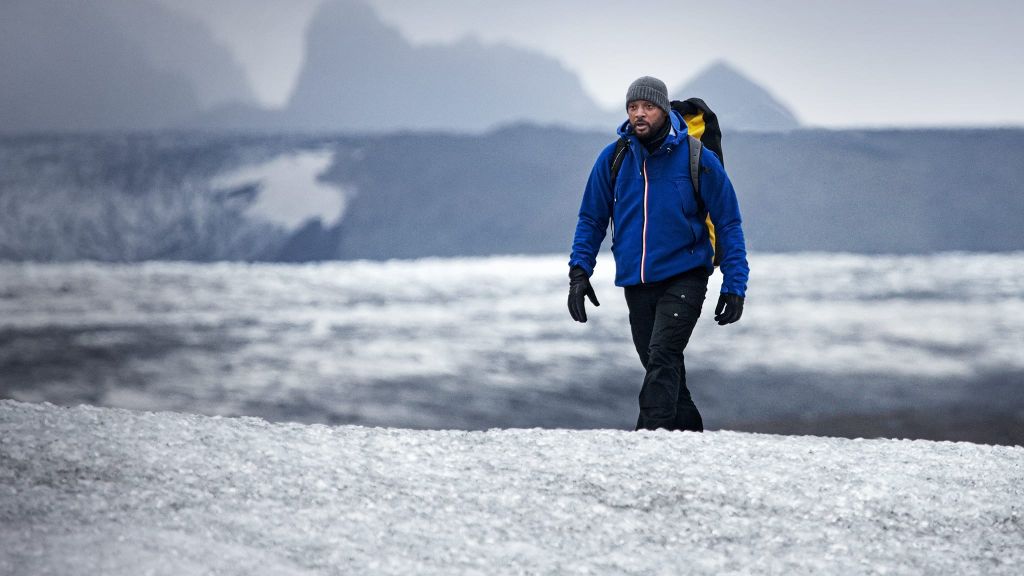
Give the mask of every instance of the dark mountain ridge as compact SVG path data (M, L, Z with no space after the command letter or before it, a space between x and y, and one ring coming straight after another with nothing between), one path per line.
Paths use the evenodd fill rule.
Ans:
M935 130L851 131L799 130L786 133L734 133L724 140L728 171L739 194L749 248L768 251L822 250L879 253L920 253L951 250L1023 250L1024 226L1024 165L1016 161L1024 150L1024 130ZM581 195L594 159L611 136L517 125L476 138L438 135L365 140L360 163L339 160L325 178L353 183L363 192L351 200L337 253L340 258L375 258L506 253L568 252Z
M377 259L500 254L568 253L582 191L598 152L614 140L613 134L516 124L480 135L405 132L373 136L321 135L244 136L155 133L150 134L0 137L0 258L15 260L276 260ZM739 195L748 245L752 251L839 251L869 253L909 253L1024 250L1024 163L1024 129L932 130L796 130L785 133L734 133L725 138L726 166ZM346 213L334 227L313 219L294 231L276 227L247 213L245 203L260 193L258 181L242 195L219 190L211 183L218 174L300 151L333 149L334 162L319 178L346 191ZM600 261L610 266L607 240ZM303 190L294 190L296 201L302 201Z

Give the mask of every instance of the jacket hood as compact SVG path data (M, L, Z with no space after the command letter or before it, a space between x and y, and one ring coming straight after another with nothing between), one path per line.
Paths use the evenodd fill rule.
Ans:
M665 142L674 145L685 139L687 132L686 123L678 111L670 110L669 118L672 123L672 128L666 138ZM621 137L635 137L634 130L628 119L621 124L617 130L617 134Z

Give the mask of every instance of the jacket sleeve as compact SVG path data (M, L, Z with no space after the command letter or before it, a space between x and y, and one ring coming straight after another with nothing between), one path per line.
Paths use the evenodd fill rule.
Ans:
M605 236L611 216L614 197L611 180L611 156L615 147L614 143L602 151L594 165L588 180L580 207L569 264L570 267L578 265L586 271L588 275L592 275L596 264L596 257Z
M749 273L741 215L735 191L730 180L717 156L711 151L704 149L701 158L702 169L700 191L715 228L717 244L720 251L719 260L723 278L721 292L745 296Z

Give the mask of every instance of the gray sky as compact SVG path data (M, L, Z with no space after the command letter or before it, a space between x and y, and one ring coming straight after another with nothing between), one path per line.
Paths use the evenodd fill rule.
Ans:
M627 84L637 76L649 74L661 77L673 88L716 59L724 59L775 94L807 124L835 127L866 125L1024 125L1024 2L1017 0L861 0L855 1L803 0L697 2L662 0L634 3L605 0L520 0L514 3L476 0L371 0L384 20L395 25L414 43L448 42L470 35L487 42L501 42L536 49L556 58L579 75L586 89L604 106L617 107ZM259 97L267 104L279 105L287 98L302 60L303 30L321 0L161 0L202 18L247 68Z

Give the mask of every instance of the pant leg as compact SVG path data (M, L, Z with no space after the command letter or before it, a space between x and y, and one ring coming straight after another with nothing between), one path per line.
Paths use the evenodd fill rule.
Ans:
M665 290L642 285L626 287L625 291L626 301L629 313L629 319L633 343L643 366L646 370L649 357L649 349L655 318L657 302Z
M655 319L657 303L664 291L656 286L641 285L625 287L625 294L633 343L645 371L648 365L651 338ZM635 430L643 429L644 417L642 411L638 418Z
M704 428L701 415L692 399L691 395L686 383L685 366L684 362L680 369L680 380L678 396L676 407L676 414L672 430L686 430L703 432Z
M707 277L700 274L688 274L669 282L658 285L634 287L626 290L634 343L646 370L644 382L639 398L640 412L636 429L703 430L702 420L686 385L683 353L699 317L706 292Z

